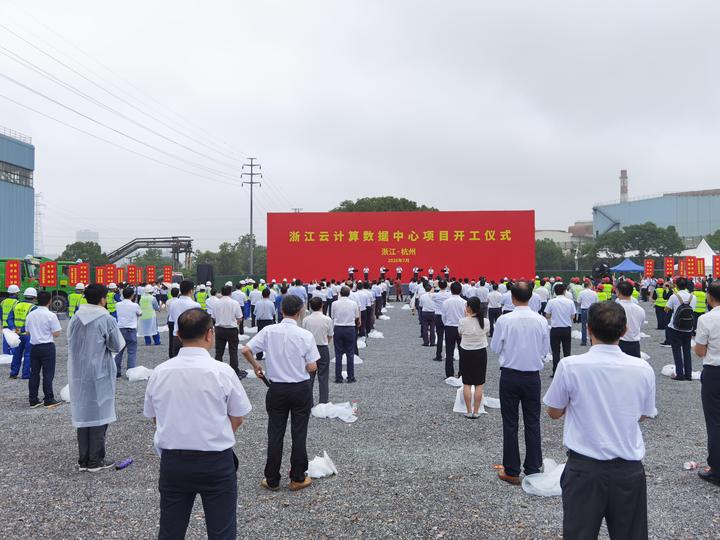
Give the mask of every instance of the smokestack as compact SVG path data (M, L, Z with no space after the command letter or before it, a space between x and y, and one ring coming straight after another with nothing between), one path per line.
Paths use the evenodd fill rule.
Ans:
M628 181L627 170L620 170L620 202L627 202L628 198Z

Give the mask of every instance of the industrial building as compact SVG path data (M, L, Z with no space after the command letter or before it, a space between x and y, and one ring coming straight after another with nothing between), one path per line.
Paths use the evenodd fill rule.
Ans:
M35 199L33 176L35 165L35 150L30 137L6 128L0 127L0 258L22 258L34 252L34 221Z
M593 208L593 235L597 237L608 232L622 229L627 226L651 222L660 227L674 226L687 245L694 247L703 237L720 229L720 214L717 210L720 206L720 189L668 193L643 197L627 198L627 171L622 170L620 178L621 182L621 196L619 201L597 204Z

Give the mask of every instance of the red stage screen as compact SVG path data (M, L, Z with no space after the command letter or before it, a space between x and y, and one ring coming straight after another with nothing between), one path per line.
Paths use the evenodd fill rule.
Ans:
M476 279L483 274L489 279L535 277L534 211L465 211L459 212L298 213L270 213L267 217L268 246L267 261L267 278L279 280L296 278L305 281L324 278L331 279L347 278L349 266L357 268L360 277L365 266L370 268L370 279L378 279L380 266L386 266L389 277L394 277L396 268L402 265L404 282L412 278L412 267L423 267L423 275L431 266L439 276L444 266L449 266L451 277Z

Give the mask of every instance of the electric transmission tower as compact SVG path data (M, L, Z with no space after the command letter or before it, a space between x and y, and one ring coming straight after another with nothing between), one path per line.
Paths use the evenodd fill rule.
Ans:
M253 231L253 191L254 185L260 186L262 182L254 180L256 176L262 178L262 173L258 172L255 172L255 169L262 170L261 164L255 163L256 158L249 158L250 163L242 165L242 170L241 177L248 177L251 179L242 182L243 187L246 184L250 185L250 235L251 239L250 256L250 274L254 275L254 255L255 239ZM245 172L246 167L249 168L250 172Z

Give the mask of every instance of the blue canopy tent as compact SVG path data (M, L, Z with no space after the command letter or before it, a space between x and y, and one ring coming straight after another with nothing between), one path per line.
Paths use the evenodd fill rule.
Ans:
M614 267L610 268L611 271L624 273L631 272L644 272L644 267L639 265L638 265L629 259L625 258L621 263Z

